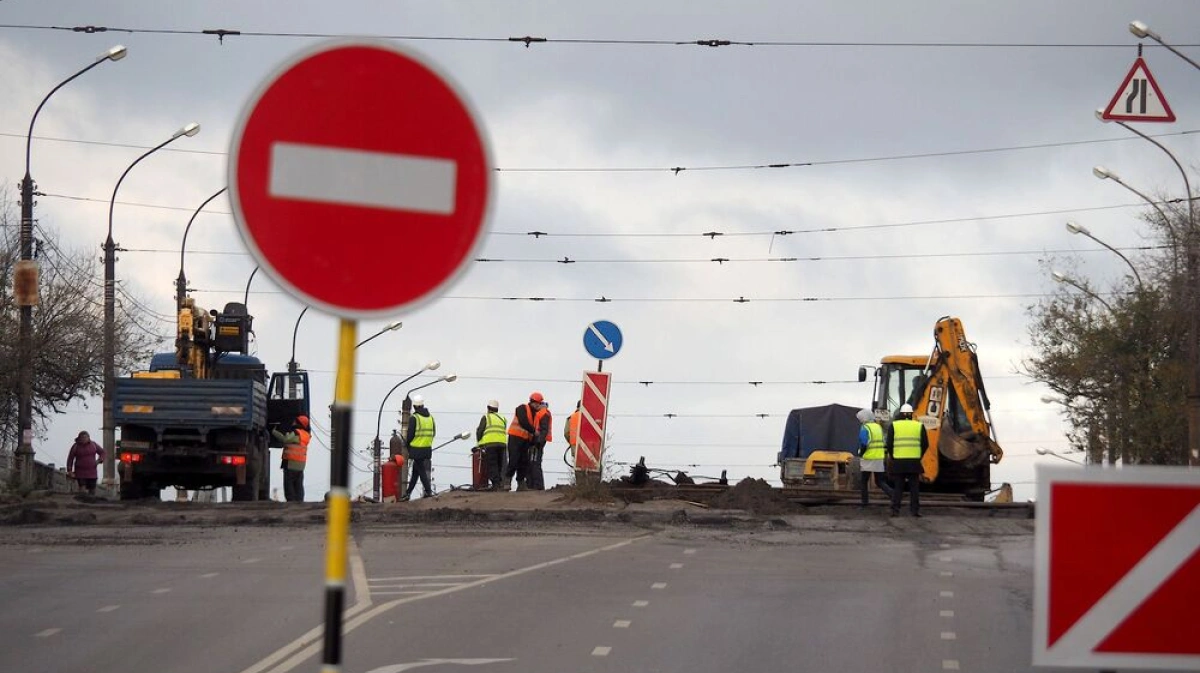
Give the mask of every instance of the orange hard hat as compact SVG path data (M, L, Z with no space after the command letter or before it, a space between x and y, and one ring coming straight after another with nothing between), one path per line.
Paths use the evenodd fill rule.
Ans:
M296 417L296 421L304 427L308 428L309 424L309 418L304 415L300 415Z
M544 402L544 396L540 392L536 392L531 393L529 400L532 402L540 403Z

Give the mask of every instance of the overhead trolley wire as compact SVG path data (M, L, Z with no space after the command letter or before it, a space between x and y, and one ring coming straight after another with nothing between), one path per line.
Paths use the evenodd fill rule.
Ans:
M729 171L751 171L769 169L830 166L986 154L1056 148L1107 143L1117 143L1140 140L1136 137L1122 136L1110 138L1034 143L1006 146L923 152L865 157L838 158L822 160L794 160L768 163L657 166L593 167L494 167L495 172L514 173L667 173ZM33 136L37 140L43 141L145 150L154 147L146 145L74 139L46 136ZM218 156L226 156L226 152L222 151L167 147L162 151ZM1200 133L1200 129L1153 134L1149 137L1158 138L1190 135ZM9 137L23 140L27 137L25 133L13 132L1 132L0 137Z
M311 39L350 38L409 41L513 44L525 46L551 44L597 46L696 46L712 48L730 47L805 48L854 48L1021 49L1129 49L1131 43L1073 42L986 42L956 41L863 41L841 40L740 40L719 37L697 38L563 38L527 35L521 36L486 36L365 33L343 33L308 31L245 30L228 28L178 29L150 27L110 26L85 25L67 26L37 24L0 24L0 29L63 32L83 34L111 33L215 37L220 45L228 37L287 38ZM1196 44L1178 44L1182 48L1200 46ZM1147 44L1147 48L1159 48L1158 44Z

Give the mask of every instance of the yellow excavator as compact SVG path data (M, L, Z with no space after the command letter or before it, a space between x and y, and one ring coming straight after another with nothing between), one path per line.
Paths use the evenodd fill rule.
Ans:
M934 332L935 346L929 356L884 356L875 372L875 389L872 406L879 421L886 425L896 418L900 407L907 403L913 407L913 417L925 426L931 446L923 458L922 491L960 494L975 500L982 500L991 489L990 466L1000 462L1004 454L997 442L990 414L990 404L979 367L975 344L967 340L961 321L957 318L946 316L936 322ZM859 382L866 381L868 367L859 367Z

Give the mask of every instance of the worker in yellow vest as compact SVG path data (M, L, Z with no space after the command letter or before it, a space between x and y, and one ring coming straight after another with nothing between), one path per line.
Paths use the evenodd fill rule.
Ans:
M921 459L929 445L926 431L923 424L912 419L913 407L907 403L900 407L899 418L892 423L887 432L885 442L885 458L888 475L892 481L891 512L893 518L899 514L903 493L907 488L910 495L910 511L913 517L921 517L919 503L919 483L923 470Z
M500 403L496 400L489 400L487 404L487 411L481 418L476 431L477 447L481 453L484 469L491 490L497 491L501 490L502 486L507 437L507 419L498 411Z
M412 471L404 500L409 499L419 479L422 485L424 497L433 497L431 482L431 463L433 442L436 432L434 419L426 407L423 396L418 394L411 397L413 408L412 414L406 434L406 443L408 447Z
M869 504L870 481L874 478L875 484L885 495L890 500L892 496L892 489L886 478L885 455L885 433L882 426L876 421L872 410L864 408L858 412L857 418L861 424L859 436L860 448L860 469L861 503L864 507Z
M304 485L303 480L307 457L307 449L311 438L308 416L301 415L296 418L292 428L286 433L282 433L276 428L272 429L272 435L284 445L281 466L283 473L283 480L285 500L289 502L304 502Z

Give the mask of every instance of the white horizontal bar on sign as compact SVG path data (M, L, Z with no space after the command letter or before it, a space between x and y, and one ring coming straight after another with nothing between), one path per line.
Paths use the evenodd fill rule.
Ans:
M455 208L457 163L448 159L283 142L274 142L271 148L271 164L268 190L270 197L445 215L452 215Z

